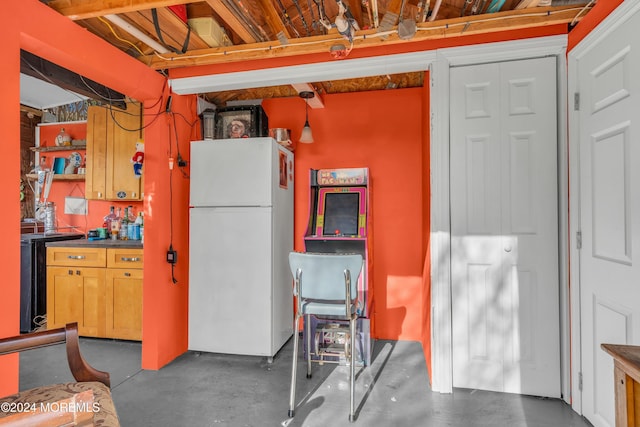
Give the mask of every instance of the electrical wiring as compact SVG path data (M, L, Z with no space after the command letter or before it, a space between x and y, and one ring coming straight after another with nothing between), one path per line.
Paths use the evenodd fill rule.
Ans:
M581 10L572 21L570 24L570 26L574 26L576 24L577 20L584 12L586 10L591 7L595 2L596 4L596 0L590 0L590 2L584 6Z
M175 116L176 116L173 112L169 112L172 118L173 122L173 128L175 135L175 142L177 155L176 162L177 160L177 165L179 168L184 178L189 179L189 176L185 171L181 165L181 164L184 160L180 152L178 132L177 129L177 125Z
M172 144L171 131L169 128L168 133L169 153L169 211L170 219L169 223L170 227L169 244L169 250L173 251L173 209L173 163ZM175 284L179 283L175 276L175 263L171 263L171 270L172 282ZM177 146L177 140L176 143Z
M126 101L125 97L121 98L114 98L106 97L97 92L93 87L86 82L83 76L79 75L80 79L85 86L87 88L93 93L100 98L110 103L114 101ZM106 89L109 91L109 88Z
M21 57L21 61L23 62L30 68L35 72L42 77L42 79L50 83L59 87L63 90L77 97L81 101L85 101L85 98L84 98L80 96L76 93L59 86L56 82L52 81L49 77L44 74L25 59Z
M150 122L145 125L135 128L131 129L123 126L117 120L111 104L109 104L104 108L108 108L111 117L115 124L121 129L128 132L138 132L148 127L154 123L157 119L165 113L164 111L158 111L157 113L153 114L153 118ZM125 111L118 111L125 114L134 115Z
M115 31L108 21L100 16L98 16L98 19L106 25L114 36L115 37L120 41L127 43L137 50L140 54L140 55L145 56L144 52L140 49L135 44L130 41L120 37Z
M177 58L164 56L158 52L154 52L154 55L164 61L170 62L176 59L184 60L220 56L226 56L239 53L266 52L278 49L285 49L293 47L298 47L322 44L333 42L343 41L344 37L337 37L329 39L324 38L320 40L302 41L291 41L287 44L275 44L264 47L257 47L232 50L220 50L215 52L187 55L181 55ZM531 17L550 16L571 11L579 11L574 19L576 19L586 10L586 6L552 11L536 12L491 18L475 19L471 21L465 21L445 24L436 26L418 27L416 31L428 31L449 30L455 27L468 27L472 24L499 21L504 21L512 19L520 19L524 17ZM396 29L363 35L355 35L352 40L363 40L373 38L383 38L397 33Z

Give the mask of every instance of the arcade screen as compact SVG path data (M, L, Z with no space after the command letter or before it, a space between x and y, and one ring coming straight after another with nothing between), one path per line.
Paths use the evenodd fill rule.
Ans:
M358 235L358 229L359 199L359 193L354 192L350 193L325 193L325 201L323 235L335 235L337 229L343 235Z

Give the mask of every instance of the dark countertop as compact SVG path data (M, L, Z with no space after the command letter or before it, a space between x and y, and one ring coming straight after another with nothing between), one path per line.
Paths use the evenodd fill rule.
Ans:
M78 240L69 240L50 242L45 243L47 247L77 247L100 248L133 248L142 249L144 244L139 240L109 240L111 239L95 240L80 239Z

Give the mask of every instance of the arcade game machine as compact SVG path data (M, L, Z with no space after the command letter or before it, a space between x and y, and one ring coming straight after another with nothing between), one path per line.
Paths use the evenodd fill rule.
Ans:
M304 238L305 252L326 253L353 253L362 254L364 261L358 284L358 297L359 302L356 344L356 357L359 364L370 365L371 359L370 317L373 309L373 297L369 280L371 276L371 243L370 184L368 168L350 168L346 169L323 169L310 171L310 211L308 227ZM311 359L345 363L343 348L349 344L349 333L348 322L319 320L312 318L311 325ZM306 349L306 335L303 341Z

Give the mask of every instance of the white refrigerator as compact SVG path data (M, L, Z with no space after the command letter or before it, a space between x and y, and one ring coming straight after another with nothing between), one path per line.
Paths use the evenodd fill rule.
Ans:
M191 141L189 277L189 349L197 351L273 357L293 333L293 312L292 279L288 264L288 253L293 250L293 154L270 138L243 138L197 141Z

